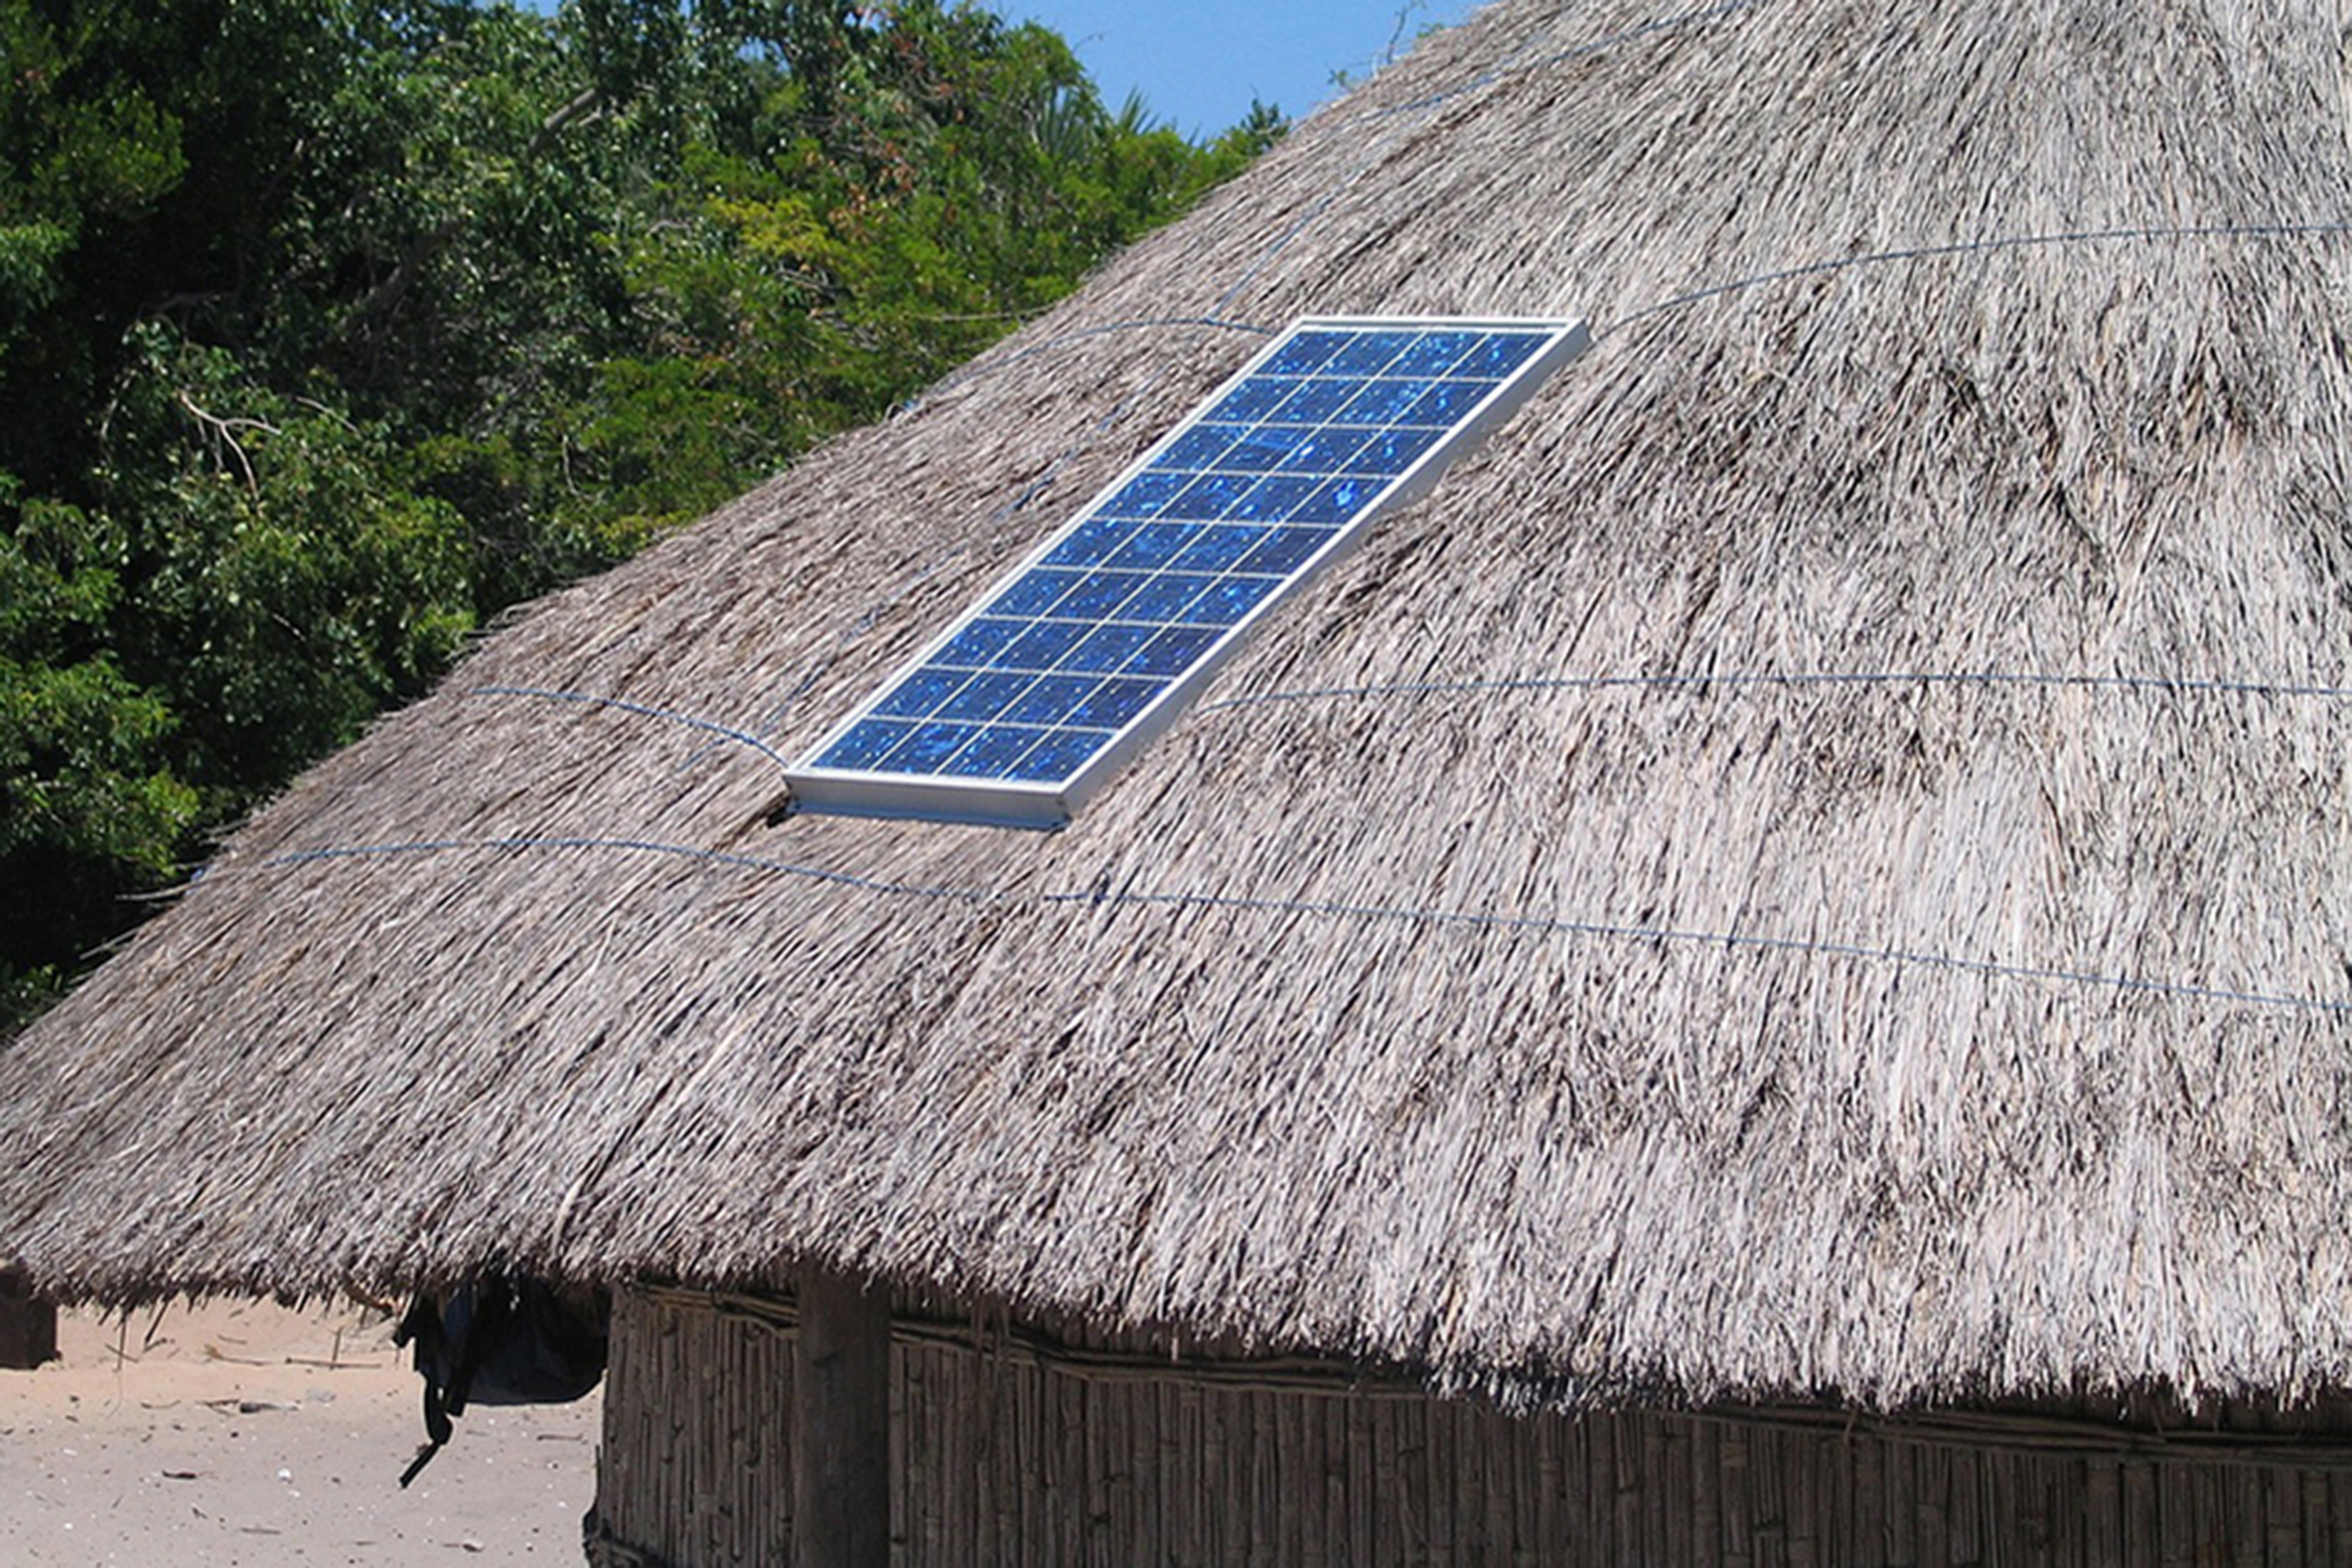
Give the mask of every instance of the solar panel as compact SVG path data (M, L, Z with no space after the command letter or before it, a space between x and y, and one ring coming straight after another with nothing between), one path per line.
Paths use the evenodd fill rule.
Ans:
M1448 462L1478 441L1590 340L1580 321L1425 319L1304 319L1273 342L822 740L787 775L796 806L819 811L1055 827L1177 712L1259 618L1356 542L1380 513L1424 493Z

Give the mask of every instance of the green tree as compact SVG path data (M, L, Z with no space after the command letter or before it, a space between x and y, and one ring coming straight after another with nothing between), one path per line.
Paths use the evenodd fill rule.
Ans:
M1107 112L1061 39L971 6L921 0L864 6L796 0L571 0L551 16L474 0L0 0L0 885L18 892L0 923L0 1031L55 991L216 832L382 710L426 689L469 630L506 605L616 559L915 390L1072 286L1107 250L1171 216L1280 134L1271 110L1203 148L1152 123L1138 103Z

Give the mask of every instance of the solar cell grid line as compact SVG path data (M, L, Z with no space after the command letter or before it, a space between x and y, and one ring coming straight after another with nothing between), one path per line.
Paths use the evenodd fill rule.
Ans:
M814 745L786 775L795 809L1055 828L1175 715L1265 614L1354 544L1381 514L1423 494L1448 463L1482 439L1590 340L1582 321L1431 318L1305 318L1278 336Z

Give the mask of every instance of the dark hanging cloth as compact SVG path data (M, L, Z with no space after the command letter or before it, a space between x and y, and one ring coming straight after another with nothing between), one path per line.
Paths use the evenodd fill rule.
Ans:
M611 1300L603 1289L554 1287L536 1279L490 1275L440 1299L417 1295L394 1331L395 1346L414 1346L413 1363L425 1383L423 1410L427 1438L399 1481L405 1489L450 1439L453 1419L463 1415L469 1404L505 1405L568 1403L592 1392L604 1372Z

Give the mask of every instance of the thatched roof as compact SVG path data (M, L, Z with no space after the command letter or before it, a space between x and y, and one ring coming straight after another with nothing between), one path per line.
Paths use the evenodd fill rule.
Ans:
M1423 1365L1440 1379L1614 1397L1828 1390L1864 1403L2095 1388L2294 1395L2352 1386L2352 378L2346 366L2352 198L2338 8L2210 2L1579 5L1507 0L1312 120L1255 170L928 397L489 640L440 691L309 774L0 1068L0 1240L60 1291L121 1300L185 1287L303 1291L455 1275L493 1260L575 1275L756 1284L814 1258L953 1300ZM1301 312L1587 314L1597 342L1488 444L1272 622L1201 702L1060 834L770 814L792 755L1281 324Z

